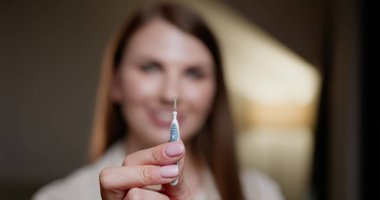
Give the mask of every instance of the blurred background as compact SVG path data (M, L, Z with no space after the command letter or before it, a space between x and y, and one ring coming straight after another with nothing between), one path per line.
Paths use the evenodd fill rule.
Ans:
M311 199L379 199L379 189L378 162L373 163L374 158L378 158L380 128L376 103L378 99L369 96L380 89L369 81L378 81L373 70L369 67L374 56L368 49L372 42L371 19L374 7L366 1L268 0L235 0L191 1L181 0L199 11L209 23L220 41L225 63L226 78L238 130L237 139L240 162L244 168L257 168L276 180L288 200ZM26 1L13 1L1 0L0 8L0 199L29 199L38 188L57 178L61 178L87 162L88 140L91 126L98 75L103 52L108 41L136 5L137 1L118 0L110 1L48 1L44 0Z

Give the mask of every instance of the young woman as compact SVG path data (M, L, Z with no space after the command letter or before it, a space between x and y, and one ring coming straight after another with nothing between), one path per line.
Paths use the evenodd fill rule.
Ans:
M91 147L93 163L76 171L65 179L57 181L42 189L35 195L35 199L200 199L283 199L275 183L256 171L240 172L237 163L234 142L234 133L222 70L222 61L216 40L204 21L193 11L182 5L163 3L142 6L123 28L108 48L102 68L98 93ZM169 142L169 130L172 118L173 100L177 96L177 109L182 142ZM174 186L169 183L178 178L178 184Z

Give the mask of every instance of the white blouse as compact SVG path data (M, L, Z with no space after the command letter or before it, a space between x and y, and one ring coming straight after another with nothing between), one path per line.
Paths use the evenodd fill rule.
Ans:
M95 162L79 169L70 174L64 178L53 182L40 189L32 198L32 200L83 200L101 200L99 182L99 174L102 169L111 166L120 166L126 155L125 146L124 142L119 142L109 148L102 158ZM278 185L273 180L256 170L246 170L240 174L243 188L244 195L247 199L258 200L282 200L284 199ZM208 170L204 172L203 179L204 186L194 195L194 200L218 200L220 197L215 184L211 173Z

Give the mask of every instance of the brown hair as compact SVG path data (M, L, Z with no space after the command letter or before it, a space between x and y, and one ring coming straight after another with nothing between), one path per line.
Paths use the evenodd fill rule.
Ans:
M239 170L237 162L235 148L233 123L229 107L222 69L222 62L219 49L215 38L206 24L195 12L184 6L171 3L157 3L142 6L129 21L115 38L115 39L108 47L103 62L98 90L90 152L92 160L96 159L102 155L108 147L112 145L115 141L124 137L127 131L127 128L119 105L113 104L109 97L110 87L112 75L116 70L121 62L122 56L130 38L139 28L153 19L157 18L161 18L167 21L183 31L197 38L202 41L211 53L215 64L216 80L216 93L211 111L204 126L194 138L190 142L194 154L205 159L215 179L219 193L223 199L243 199L243 195L239 178Z

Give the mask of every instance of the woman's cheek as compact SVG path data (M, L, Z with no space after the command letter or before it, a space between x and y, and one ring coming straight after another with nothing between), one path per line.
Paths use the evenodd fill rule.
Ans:
M186 102L186 111L185 116L187 116L184 122L181 127L184 134L185 140L187 139L199 131L199 130L204 124L209 112L211 105L212 100L214 96L214 90L212 84L206 84L198 85L194 83L186 87L182 88L183 93L181 94L183 102Z
M151 77L141 74L134 72L136 73L129 73L125 79L125 93L127 94L127 98L129 99L133 99L140 102L149 97L155 95L155 93L157 93L159 85L159 80L158 82L157 77Z
M205 82L202 84L196 85L192 85L192 87L188 86L187 88L183 90L185 94L184 98L186 99L190 106L193 111L202 112L207 113L209 109L211 106L212 99L214 98L215 92L214 85L211 81L209 82Z
M141 79L138 84L135 85L136 90L138 90L139 96L142 98L153 96L159 91L158 87L159 85L157 81L153 78L143 78L145 79Z

